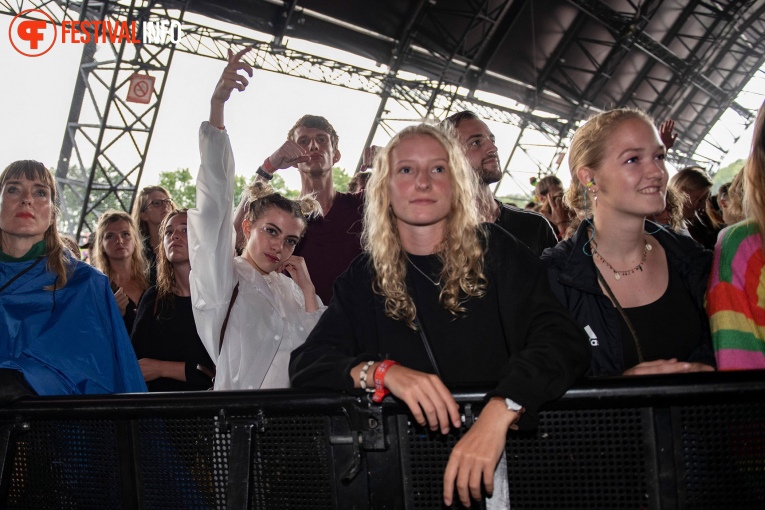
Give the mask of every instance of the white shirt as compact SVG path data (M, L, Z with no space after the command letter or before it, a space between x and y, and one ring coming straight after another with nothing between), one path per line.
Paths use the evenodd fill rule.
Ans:
M189 257L192 269L190 277L192 306L198 332L216 367L214 390L282 388L289 387L288 367L290 352L303 343L325 309L319 297L319 311L306 313L303 293L291 279L279 273L263 275L242 258L235 256L235 234L232 221L235 167L230 141L225 131L203 122L199 134L201 164L197 180L196 208L188 210ZM230 314L220 356L218 352L221 329L234 288L239 282L239 293Z

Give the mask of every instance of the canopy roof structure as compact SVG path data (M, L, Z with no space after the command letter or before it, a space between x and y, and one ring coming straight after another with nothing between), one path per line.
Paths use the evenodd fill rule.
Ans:
M244 25L272 35L277 45L286 36L313 41L367 57L393 71L414 73L439 84L456 85L465 89L469 98L480 90L511 98L526 112L539 112L564 141L576 124L598 111L624 106L642 108L658 120L675 119L680 135L675 156L682 164L694 161L713 168L730 147L705 139L713 126L730 107L740 116L742 126L751 122L755 113L734 101L742 88L765 62L765 1L649 0L388 0L384 2L315 0L294 0L283 2L261 0L205 2L194 0L189 9L210 17Z
M737 103L738 95L765 64L765 0L382 0L214 0L128 1L0 0L0 13L14 16L27 9L41 9L57 23L67 19L158 21L172 19L183 23L184 37L180 44L110 44L111 54L96 44L85 45L57 171L65 207L64 230L77 234L93 229L98 215L108 207L131 208L140 179L167 76L175 50L224 60L228 48L256 47L244 59L257 68L377 94L381 100L367 139L370 144L378 127L392 132L394 120L441 119L455 111L470 109L487 119L515 126L518 134L503 171L513 178L513 158L534 151L535 175L557 172L575 127L595 112L623 106L642 108L659 121L672 118L680 137L670 156L677 166L697 163L713 171L754 118L758 105ZM368 59L371 65L351 64L291 49L291 40L310 41ZM151 74L156 80L150 103L142 106L124 100L133 73ZM262 33L258 38L220 30L213 19ZM721 134L713 130L724 115L726 130ZM134 150L133 158L124 158L124 147ZM72 201L81 213L72 214Z

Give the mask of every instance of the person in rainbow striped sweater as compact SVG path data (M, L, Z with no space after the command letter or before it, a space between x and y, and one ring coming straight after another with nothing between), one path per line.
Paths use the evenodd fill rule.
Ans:
M748 219L727 228L720 233L715 249L715 256L706 303L710 322L718 370L765 369L765 152L765 103L763 103L756 120L750 156L744 169L745 187L745 206Z

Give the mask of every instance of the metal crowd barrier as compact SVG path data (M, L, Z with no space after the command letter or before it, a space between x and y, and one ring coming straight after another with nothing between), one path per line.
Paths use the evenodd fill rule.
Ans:
M465 418L465 427L445 437L413 424L404 407L392 400L378 407L364 398L334 393L284 390L263 392L189 393L43 398L27 399L0 410L0 508L15 509L367 509L442 509L442 476L451 448L472 423L482 404L482 392L466 391L455 394ZM506 450L512 509L765 509L765 371L658 377L601 379L580 384L541 413L539 427L533 432L509 433Z

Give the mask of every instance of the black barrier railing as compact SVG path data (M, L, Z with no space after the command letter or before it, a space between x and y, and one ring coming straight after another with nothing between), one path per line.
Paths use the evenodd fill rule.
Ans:
M456 393L465 421L464 427L444 436L413 424L405 408L391 399L380 406L349 395L284 390L263 392L222 392L42 398L27 399L0 410L0 507L11 509L224 509L442 509L442 476L450 451L481 410L483 393L472 391ZM765 509L765 372L745 373L692 374L684 376L604 379L581 384L541 412L538 430L509 434L506 449L511 508L700 509Z

